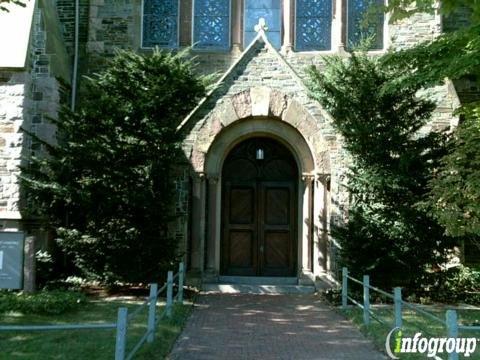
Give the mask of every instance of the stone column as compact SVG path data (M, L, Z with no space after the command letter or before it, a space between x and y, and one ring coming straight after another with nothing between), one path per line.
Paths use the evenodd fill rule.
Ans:
M243 0L233 0L232 3L232 50L235 52L241 52L242 44L242 27L243 29L242 22L243 4Z
M192 178L193 182L192 191L192 227L191 264L192 269L202 272L204 270L205 246L205 242L206 198L206 185L204 173L195 173Z
M283 37L282 52L287 53L292 50L293 46L292 29L292 20L293 0L283 0L283 31L284 29Z
M313 194L313 175L302 175L303 193L303 208L302 231L302 244L301 248L302 254L301 261L302 259L301 267L302 271L302 275L311 274L312 270L311 263L312 251L311 253L312 245L312 216Z
M346 30L346 12L347 0L334 0L334 12L332 38L333 42L332 46L332 50L336 50L341 53L345 52Z
M327 188L329 179L329 175L319 173L315 181L315 200L314 221L315 225L314 238L314 256L316 268L314 272L316 275L327 271L328 245L328 200L327 195L328 191Z
M217 276L216 261L218 256L217 251L216 243L218 219L217 199L218 181L219 179L217 174L208 176L208 224L207 247L207 261L206 268L209 275Z

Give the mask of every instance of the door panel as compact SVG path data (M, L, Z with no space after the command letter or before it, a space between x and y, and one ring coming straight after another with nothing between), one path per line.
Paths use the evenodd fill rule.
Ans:
M290 247L289 249L290 234L287 232L282 232L266 231L264 239L264 267L268 269L269 268L288 268L289 262L289 255Z
M259 227L260 249L261 259L260 264L262 276L293 276L294 274L294 210L292 206L294 193L294 187L292 182L261 182L260 187L261 201L260 208L263 214L262 220Z
M253 224L254 208L254 188L233 188L230 192L230 213L229 224Z
M252 231L230 231L229 238L230 239L229 254L230 255L229 262L230 266L236 268L249 269L253 267L253 240L254 236Z
M251 276L296 276L296 232L295 221L297 200L296 183L298 179L298 172L294 158L288 149L274 140L266 138L254 138L245 141L234 147L226 159L222 171L222 232L221 255L221 274L226 275ZM260 148L264 151L264 158L256 159L256 151Z
M265 188L265 223L268 225L289 225L290 197L290 189L286 188Z
M257 260L256 262L258 244L257 240L256 191L256 184L252 182L241 182L239 183L225 182L224 207L222 254L221 263L222 273L226 275L256 275L257 271Z

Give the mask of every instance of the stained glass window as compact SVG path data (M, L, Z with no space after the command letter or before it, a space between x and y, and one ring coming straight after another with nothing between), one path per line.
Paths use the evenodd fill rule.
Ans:
M383 49L383 42L384 14L380 6L384 5L384 0L348 0L347 39L347 47L351 48L359 44L363 40L373 37L373 42L371 46L371 50L378 49Z
M152 47L156 46L173 48L178 46L178 8L179 0L144 0L143 5L143 23L142 46L145 47Z
M281 0L245 0L245 24L244 35L245 47L247 47L253 40L257 34L254 29L258 23L260 18L264 18L265 19L268 30L266 34L270 42L274 47L279 48L281 47Z
M296 0L295 43L295 48L300 51L319 50L327 50L331 49L331 36L332 14L332 0Z
M228 50L230 43L230 0L194 0L194 38L195 48L199 49Z

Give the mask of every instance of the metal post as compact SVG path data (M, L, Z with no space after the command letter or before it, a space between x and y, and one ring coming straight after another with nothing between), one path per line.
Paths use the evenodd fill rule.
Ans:
M150 343L154 341L155 333L156 310L157 296L158 286L156 283L152 283L151 285L150 283L149 308L148 315L147 330L149 334L147 338L147 342Z
M402 317L402 291L400 287L395 287L394 290L394 303L395 323L395 327L401 328L403 324Z
M172 315L173 295L173 272L169 270L167 280L167 294L166 313L166 314L169 319Z
M458 336L458 325L457 312L454 310L447 310L446 313L446 317L447 337L450 338L455 338L455 340ZM458 360L459 358L458 353L455 352L457 351L454 351L448 355L448 360Z
M184 264L182 261L179 265L179 273L178 288L178 302L183 305L183 295L184 277Z
M342 308L345 309L346 309L347 305L348 287L348 269L345 267L343 267L342 270Z
M128 309L123 307L118 309L116 332L115 360L124 360L125 358L126 339L127 333L127 323Z
M364 275L363 278L363 304L364 302L363 315L364 323L365 325L369 325L370 321L370 310L369 289L370 283L369 279L369 275Z

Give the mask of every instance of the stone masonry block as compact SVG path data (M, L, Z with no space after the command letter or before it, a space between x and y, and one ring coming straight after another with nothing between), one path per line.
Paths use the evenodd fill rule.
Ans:
M219 119L223 126L227 126L239 119L232 102L229 98L226 98L214 111L214 116Z
M233 96L232 98L232 102L238 117L239 119L250 117L252 114L251 98L250 91L244 91Z
M252 116L268 116L269 114L270 97L271 89L266 87L255 87L250 89L250 93L252 110Z
M278 91L273 90L275 91L272 91L270 96L269 115L275 117L282 118L286 109L287 109L288 103L288 99L286 95Z

